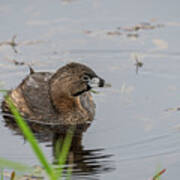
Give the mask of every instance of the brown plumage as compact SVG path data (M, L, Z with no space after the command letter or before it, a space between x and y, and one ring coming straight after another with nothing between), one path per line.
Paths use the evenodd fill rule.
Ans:
M36 122L44 124L73 125L88 123L92 121L94 117L95 113L95 107L90 91L91 88L95 86L102 87L104 86L104 80L97 76L95 72L87 66L77 63L70 63L57 70L55 74L47 72L34 72L32 68L30 69L30 73L22 82L16 89L12 90L9 94L13 101L15 105L23 116L26 119L31 122ZM3 103L3 112L9 112L9 109L5 101Z

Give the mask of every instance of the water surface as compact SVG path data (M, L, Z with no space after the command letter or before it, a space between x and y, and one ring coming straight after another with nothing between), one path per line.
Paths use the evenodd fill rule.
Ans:
M180 151L179 112L174 109L180 106L179 92L180 88L180 53L179 49L180 45L179 35L180 25L179 1L129 1L88 0L56 1L42 0L30 2L20 0L16 2L8 1L0 1L0 40L1 44L0 49L0 86L5 89L15 88L28 73L27 64L31 65L38 71L54 71L60 66L73 61L83 63L91 67L108 82L112 84L111 88L100 89L100 94L95 94L94 98L97 107L95 120L83 137L82 148L85 168L79 167L75 170L73 179L121 179L125 180L134 179L147 179L154 174L157 168L166 168L167 172L163 175L163 179L177 179L180 175L179 169L180 163ZM39 164L29 146L21 136L15 136L13 131L5 127L1 116L0 127L0 156L12 160L24 162L31 165ZM41 146L51 162L53 161L53 155L51 143L42 141ZM131 30L140 23L156 26L156 28ZM17 46L13 49L6 41L10 41L15 34ZM138 57L138 61L142 62L143 66L138 68L137 74L135 57ZM1 93L0 98L3 98Z

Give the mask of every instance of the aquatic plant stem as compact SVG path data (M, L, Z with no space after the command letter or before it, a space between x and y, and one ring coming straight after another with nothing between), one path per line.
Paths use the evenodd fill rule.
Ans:
M40 162L44 168L46 172L49 176L51 180L55 180L57 179L54 172L52 167L51 166L48 162L41 149L39 146L37 141L32 132L25 121L24 120L21 116L17 109L13 103L10 97L8 96L6 96L6 101L11 111L14 116L15 120L25 137L27 139L31 146L33 150Z
M62 172L63 170L62 166L66 163L67 157L70 149L73 136L74 132L74 128L70 128L67 133L62 146L62 149L59 156L59 161L58 163L60 168L58 172L57 171L57 176L60 177L62 176Z

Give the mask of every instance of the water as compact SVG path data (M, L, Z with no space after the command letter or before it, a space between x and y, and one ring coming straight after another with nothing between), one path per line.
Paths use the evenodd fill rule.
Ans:
M172 109L180 106L179 90L180 86L179 80L180 54L179 48L180 44L179 37L180 24L179 1L129 1L88 0L56 1L42 0L32 2L20 1L16 2L8 1L0 1L0 42L6 41L17 35L15 42L19 45L15 47L17 54L10 45L0 45L0 86L5 89L14 88L28 73L27 64L31 64L37 71L54 71L59 67L71 61L81 62L91 67L108 82L112 84L112 88L101 89L99 94L93 96L97 107L95 120L83 137L82 147L79 151L83 155L80 162L74 170L73 179L121 179L125 180L134 179L147 179L153 175L158 168L166 168L167 172L163 175L163 179L177 179L180 175L179 169L180 161L180 151L179 112ZM0 127L0 156L12 160L24 162L31 165L39 164L29 146L21 136L15 136L13 131L5 127L1 116ZM157 28L130 32L124 29L132 27L142 22L146 22L155 25L164 25ZM45 142L40 145L51 163L53 159L52 146L50 142ZM136 73L135 53L143 66L138 68L138 73ZM26 63L24 65L15 65L13 60ZM138 33L138 38L126 36Z

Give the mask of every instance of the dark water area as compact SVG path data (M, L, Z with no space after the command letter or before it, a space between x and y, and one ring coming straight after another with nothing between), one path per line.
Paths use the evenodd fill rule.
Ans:
M18 1L14 2L8 1L0 1L0 77L0 89L14 89L28 73L28 64L38 71L48 71L53 72L59 67L73 61L83 63L91 67L113 87L96 90L101 93L93 95L97 106L95 120L84 135L79 150L81 154L79 162L75 165L73 179L121 179L125 180L134 179L143 180L153 176L157 169L167 168L167 172L161 176L163 180L179 179L180 153L180 113L178 109L180 105L180 70L180 41L179 37L180 23L179 1L175 0L171 1L132 1L84 0L60 0ZM0 156L8 159L33 165L39 164L28 143L24 141L23 137L16 135L14 131L6 127L2 116L0 116ZM54 159L52 141L39 143L51 163ZM1 102L4 96L0 94Z

